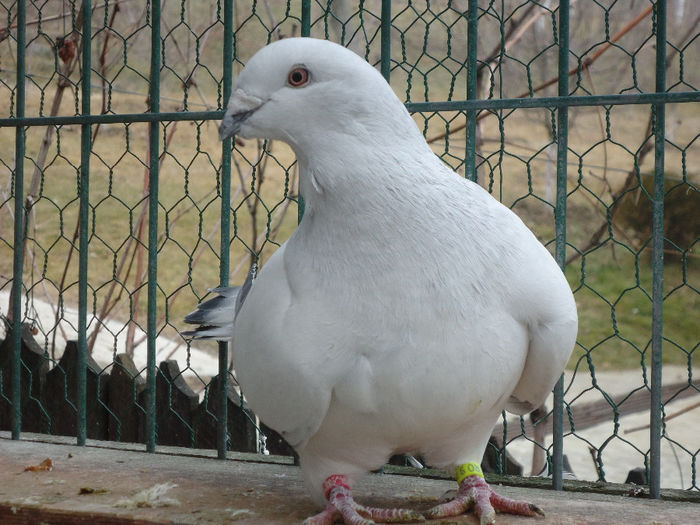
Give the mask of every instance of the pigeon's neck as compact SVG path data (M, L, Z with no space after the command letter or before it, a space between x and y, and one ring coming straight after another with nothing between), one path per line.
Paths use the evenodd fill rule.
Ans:
M346 208L357 212L400 197L407 192L411 192L418 186L430 183L431 178L440 168L442 163L431 151L417 130L415 134L409 133L387 133L368 135L348 134L340 132L323 134L313 143L307 143L305 148L296 151L300 167L300 189L308 210L317 213L335 213Z
M438 208L427 203L443 202L457 177L426 145L420 136L420 142L408 148L395 144L393 148L368 148L348 142L343 143L349 150L326 156L321 153L311 158L299 158L301 190L305 203L304 217L287 249L287 256L290 260L311 261L320 265L316 270L322 273L327 266L343 267L342 275L357 277L357 272L362 273L366 264L391 264L397 268L411 263L410 257L426 258L420 248L422 239L426 236L435 239L441 235L440 229L443 219L432 220L433 211L418 211L425 207ZM400 262L392 260L396 254L395 240L399 238L418 249L410 255L403 254Z

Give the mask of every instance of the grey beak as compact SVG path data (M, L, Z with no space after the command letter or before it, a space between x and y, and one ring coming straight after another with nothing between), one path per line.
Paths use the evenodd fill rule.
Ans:
M232 114L227 113L224 117L219 128L219 136L222 141L238 133L242 124L255 110L249 110L238 113L232 115Z
M265 100L249 94L239 88L234 90L228 102L227 109L219 129L219 135L221 140L228 138L239 132L244 122L257 110L264 104Z

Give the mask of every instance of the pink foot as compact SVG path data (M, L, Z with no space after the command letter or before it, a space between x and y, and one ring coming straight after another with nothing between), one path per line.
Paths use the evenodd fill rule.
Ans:
M343 475L334 475L328 477L324 482L323 486L328 504L325 510L320 513L305 520L303 525L331 525L342 519L345 525L373 525L375 521L383 523L392 523L424 521L424 517L418 512L407 509L385 509L368 507L358 504L353 500L347 477Z
M460 515L473 508L476 515L480 520L480 525L491 525L495 524L496 511L527 516L544 516L544 512L534 504L514 500L498 495L486 482L483 478L477 475L472 475L465 478L460 484L457 496L453 500L436 506L425 513L426 518L435 519Z

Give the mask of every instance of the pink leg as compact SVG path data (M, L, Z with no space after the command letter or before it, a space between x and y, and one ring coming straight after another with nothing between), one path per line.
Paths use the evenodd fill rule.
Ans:
M461 483L457 496L451 501L435 506L425 514L427 518L434 519L460 515L472 508L479 519L481 525L491 525L495 523L496 510L507 513L527 516L544 515L543 511L534 504L518 501L496 494L483 478L476 475L466 477Z
M325 510L320 513L305 520L304 525L331 525L341 518L346 525L371 525L377 522L387 523L424 521L424 517L418 512L407 509L387 509L367 507L356 503L352 498L352 494L347 477L343 475L333 475L326 479L323 486L328 504Z

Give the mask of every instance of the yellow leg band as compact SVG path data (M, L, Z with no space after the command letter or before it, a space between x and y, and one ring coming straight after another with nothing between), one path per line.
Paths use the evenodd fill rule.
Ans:
M481 468L479 463L472 462L459 465L456 469L456 479L459 485L467 477L476 475L483 478L484 476Z

